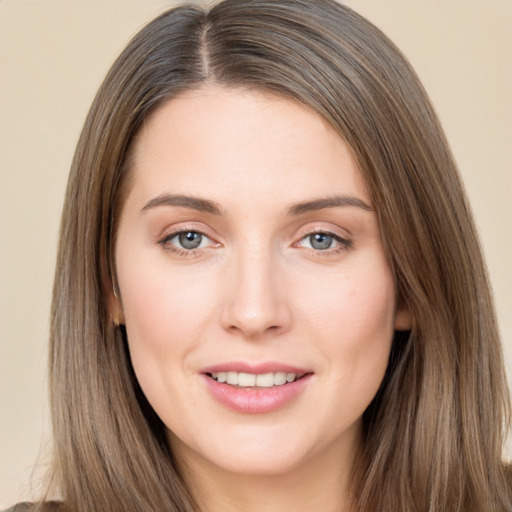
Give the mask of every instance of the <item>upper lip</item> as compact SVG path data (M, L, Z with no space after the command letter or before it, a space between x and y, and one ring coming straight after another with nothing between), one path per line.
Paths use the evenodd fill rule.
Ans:
M261 374L282 372L285 373L293 373L298 376L302 376L308 373L312 373L311 370L283 363L270 361L266 362L231 361L230 362L220 363L200 369L200 373L205 374L210 374L224 372L233 372L254 374L257 375Z

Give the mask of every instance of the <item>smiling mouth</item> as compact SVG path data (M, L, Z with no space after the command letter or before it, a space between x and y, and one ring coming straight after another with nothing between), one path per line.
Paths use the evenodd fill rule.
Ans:
M206 373L206 375L217 382L240 388L271 388L292 383L308 375L308 373L301 374L280 372L272 372L260 374L254 374L242 372L227 371L229 372L224 372Z

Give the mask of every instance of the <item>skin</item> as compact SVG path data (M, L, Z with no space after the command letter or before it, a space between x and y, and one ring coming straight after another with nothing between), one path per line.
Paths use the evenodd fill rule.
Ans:
M394 280L382 246L377 218L360 172L345 142L315 113L298 103L262 93L209 86L174 98L157 109L139 132L134 147L132 184L121 215L116 252L119 299L112 298L113 315L126 325L131 356L138 380L148 400L167 427L169 443L197 500L211 511L347 510L349 498L348 481L360 444L361 416L377 391L386 369L394 328L405 329L411 324L407 311L396 311ZM205 385L201 368L229 361L280 362L306 369L312 374L304 390L284 407L261 415L236 412L217 402ZM290 214L294 205L334 196L352 197L371 208L348 205L328 207ZM214 201L221 214L160 202L164 194L176 194ZM192 250L181 247L177 232L203 232L200 248ZM325 233L332 246L320 250L311 233Z

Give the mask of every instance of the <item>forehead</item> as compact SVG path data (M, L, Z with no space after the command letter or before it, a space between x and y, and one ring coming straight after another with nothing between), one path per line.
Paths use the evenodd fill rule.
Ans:
M254 91L210 86L187 92L162 104L147 120L136 137L132 151L132 192L146 197L164 192L190 193L216 197L220 201L247 195L294 201L300 201L307 195L321 197L335 192L357 194L361 199L369 201L368 193L360 172L348 146L320 115L300 103L281 97Z

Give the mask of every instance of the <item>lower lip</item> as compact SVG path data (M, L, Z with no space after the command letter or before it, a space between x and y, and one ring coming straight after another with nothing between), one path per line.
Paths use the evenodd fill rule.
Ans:
M294 382L268 388L246 388L236 387L223 383L219 383L207 375L202 374L208 388L215 399L223 405L237 412L255 414L268 413L278 410L291 402L296 398L304 391L311 379L312 374L308 374Z

